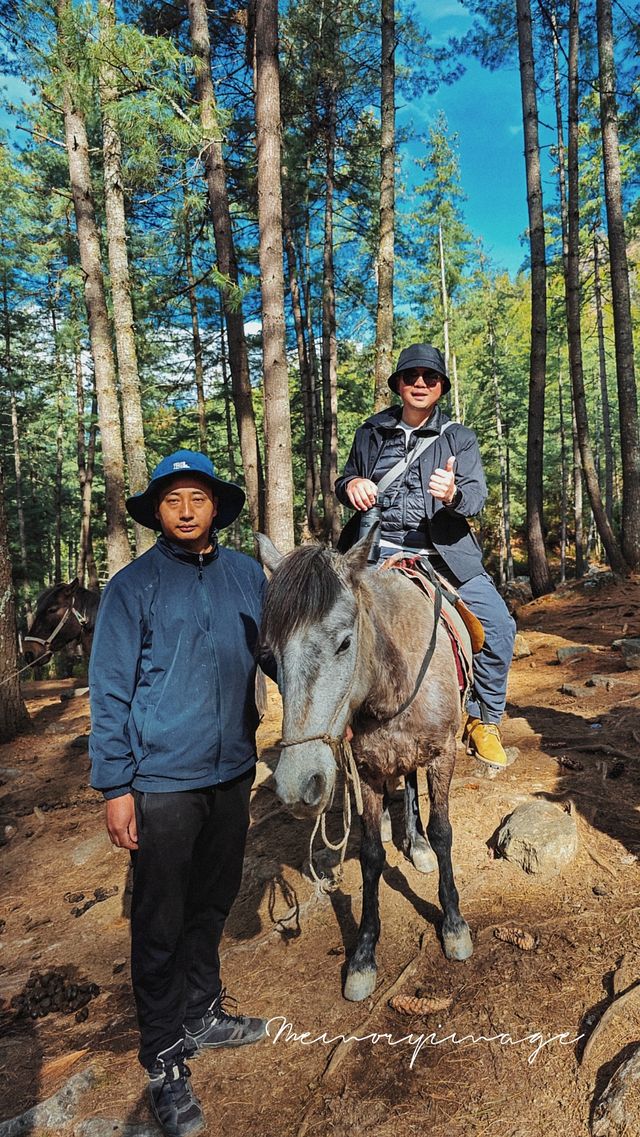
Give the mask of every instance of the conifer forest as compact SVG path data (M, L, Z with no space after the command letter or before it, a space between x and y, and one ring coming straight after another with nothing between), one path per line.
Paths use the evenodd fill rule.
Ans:
M96 590L153 539L126 516L125 497L146 487L150 470L170 451L185 447L209 453L221 476L244 485L248 507L224 539L253 554L252 531L262 530L284 551L304 539L335 543L346 518L332 492L357 424L390 400L386 380L403 345L434 342L444 352L452 383L447 411L479 434L490 499L475 525L489 567L499 584L527 574L535 597L598 563L625 577L640 568L640 448L635 353L639 338L640 185L638 180L640 15L633 5L602 0L461 0L469 18L464 36L436 44L430 34L428 5L365 0L251 0L243 8L227 1L0 0L0 59L6 87L0 119L0 465L0 637L9 669L16 670L15 628L25 629L36 598L51 583L74 578ZM466 220L457 135L441 110L423 131L397 116L421 90L436 94L456 83L472 59L491 71L507 67L520 73L522 176L528 218L518 273L498 267Z

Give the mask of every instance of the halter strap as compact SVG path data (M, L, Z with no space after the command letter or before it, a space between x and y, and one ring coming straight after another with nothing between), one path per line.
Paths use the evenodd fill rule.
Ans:
M80 627L81 631L88 622L88 618L86 614L81 612L72 605L67 609L49 637L45 639L30 635L23 636L23 644L28 642L39 643L49 650L55 638L58 634L71 615L75 617Z

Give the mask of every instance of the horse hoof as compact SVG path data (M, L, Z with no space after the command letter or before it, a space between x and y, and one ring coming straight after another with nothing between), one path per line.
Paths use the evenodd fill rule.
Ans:
M344 998L350 1001L362 1001L374 992L376 984L377 973L375 969L368 969L362 971L352 972L348 972L344 987Z
M409 857L415 869L420 873L427 874L435 871L438 866L437 858L433 850L425 839L418 837L416 843L411 846L409 853Z
M383 844L389 844L392 840L392 829L390 815L386 811L381 814L381 822L380 826L381 838Z
M473 954L473 946L470 932L468 927L465 923L462 928L455 932L443 932L443 947L445 956L451 960L462 961L467 959Z

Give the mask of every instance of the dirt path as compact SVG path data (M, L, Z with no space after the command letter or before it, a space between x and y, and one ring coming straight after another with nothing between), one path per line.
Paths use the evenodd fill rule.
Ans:
M616 585L605 575L597 583L572 587L522 609L518 623L533 653L512 666L506 741L521 751L515 766L490 781L461 750L451 797L455 863L461 906L474 934L475 955L464 964L447 963L440 949L436 877L418 875L395 845L389 848L381 888L382 929L377 993L363 1004L348 1004L341 996L341 973L355 936L360 904L356 838L352 838L341 889L319 898L305 872L309 828L282 811L267 784L279 734L278 695L273 689L260 736L261 750L244 881L224 942L224 980L243 1008L291 1025L290 1038L196 1060L193 1077L214 1132L231 1137L291 1137L309 1135L400 1137L427 1132L436 1137L547 1137L587 1137L593 1096L628 1045L640 1038L640 1022L632 1013L605 1031L584 1068L576 1035L588 1036L613 997L612 978L624 958L631 984L640 978L639 800L640 796L640 672L627 670L611 643L621 635L640 635L640 585ZM0 989L3 1031L0 1046L1 1119L14 1116L57 1091L74 1074L87 1069L94 1075L63 1132L94 1137L150 1126L140 1071L135 1058L136 1036L129 985L126 857L111 848L103 828L101 802L87 787L87 699L59 699L74 683L49 681L27 688L34 731L0 750L2 869L0 913ZM513 806L537 796L573 805L581 838L578 856L569 869L551 879L530 875L491 854L491 838ZM18 1020L9 1001L26 990L32 970L46 972L67 968L66 984L99 986L87 1009ZM404 1018L387 1006L391 989L413 994L419 989L452 997L450 1009L425 1019ZM536 949L528 953L494 938L495 926L521 924L537 937ZM559 665L557 647L589 645L590 653ZM368 1036L366 1040L325 1046L315 1037ZM394 838L400 843L401 804L393 806ZM592 675L609 676L608 686L584 687ZM579 694L560 693L563 684Z

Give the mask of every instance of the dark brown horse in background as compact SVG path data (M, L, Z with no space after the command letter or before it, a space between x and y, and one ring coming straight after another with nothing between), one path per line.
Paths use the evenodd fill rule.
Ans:
M45 590L38 598L34 617L27 634L22 638L22 648L25 660L37 667L48 663L54 653L75 643L81 644L86 660L89 658L98 607L100 598L98 593L81 587L78 578L68 583L58 583Z
M473 951L469 929L460 912L451 859L452 834L448 811L449 789L454 766L461 707L455 661L447 631L435 617L433 604L399 571L379 572L366 567L371 534L344 555L315 546L302 546L283 559L267 538L257 538L263 563L274 572L266 593L262 639L277 659L278 679L283 701L283 747L275 774L276 792L297 816L318 817L332 802L337 772L335 756L349 725L353 732L353 753L360 779L363 805L360 858L363 880L362 916L356 946L348 964L344 995L351 1000L363 1000L374 990L376 981L375 949L380 931L378 885L385 858L381 838L381 814L385 782L402 774L410 778L420 766L426 766L430 803L427 837L438 861L439 897L444 916L441 932L445 955L452 960L466 960ZM427 646L433 644L433 656L423 681L418 683Z

